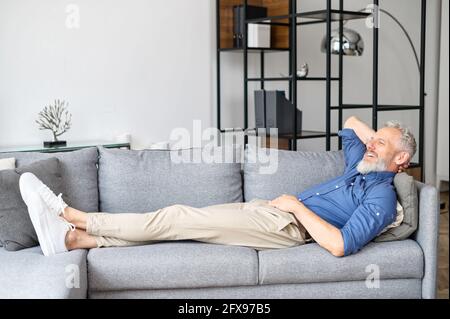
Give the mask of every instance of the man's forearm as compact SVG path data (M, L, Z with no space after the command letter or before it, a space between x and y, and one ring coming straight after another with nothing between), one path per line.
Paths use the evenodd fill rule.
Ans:
M371 128L365 123L360 120L357 117L353 116L349 118L348 118L344 124L344 128L353 129L360 140L365 144L374 136L375 132L372 128Z
M321 246L326 249L335 256L340 257L344 255L344 245L342 235L339 229L328 223L313 212L304 205L300 205L297 210L293 213L301 224L305 227L308 232L317 243Z

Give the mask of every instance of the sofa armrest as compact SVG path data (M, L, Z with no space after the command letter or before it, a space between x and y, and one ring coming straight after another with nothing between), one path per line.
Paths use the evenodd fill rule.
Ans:
M422 298L428 299L432 299L436 297L438 248L439 226L439 219L440 215L439 210L439 192L435 187L418 182L416 182L419 195L419 219L417 231L413 234L413 238L422 248L424 256L424 276L422 282Z
M0 299L85 299L87 296L87 250L76 250L46 258L42 253L40 247L34 247L15 252L9 252L0 247Z

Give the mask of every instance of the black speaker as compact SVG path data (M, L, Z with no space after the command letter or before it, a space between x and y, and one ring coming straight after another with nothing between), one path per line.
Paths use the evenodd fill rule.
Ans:
M277 91L255 90L255 112L256 128L266 128L267 130L271 128L278 128L278 135L287 134L294 134L294 125L293 121L294 115L294 109L293 105L285 96L285 91ZM302 111L296 108L297 114L297 134L300 134L302 130Z

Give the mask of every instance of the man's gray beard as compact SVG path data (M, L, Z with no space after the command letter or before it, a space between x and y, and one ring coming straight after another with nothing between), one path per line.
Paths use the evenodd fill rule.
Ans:
M383 160L382 159L378 159L375 163L370 163L366 162L363 158L359 163L357 167L357 171L362 174L365 175L372 172L378 172L385 171L387 170L387 166Z

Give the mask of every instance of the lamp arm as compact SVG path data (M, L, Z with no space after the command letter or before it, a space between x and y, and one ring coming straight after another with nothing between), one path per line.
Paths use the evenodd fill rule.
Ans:
M397 18L392 15L392 14L385 10L380 8L379 11L385 14L391 18L401 29L409 42L410 45L414 54L416 62L419 71L420 73L420 64L417 52L410 36L406 30ZM358 11L359 12L365 12L366 10L365 8ZM348 20L344 22L344 24L348 22Z
M380 9L380 11L384 13L390 17L397 23L404 33L408 40L410 44L414 54L419 72L420 72L420 64L417 52L410 36L406 30L397 18L395 18L392 14L387 11L383 9Z

